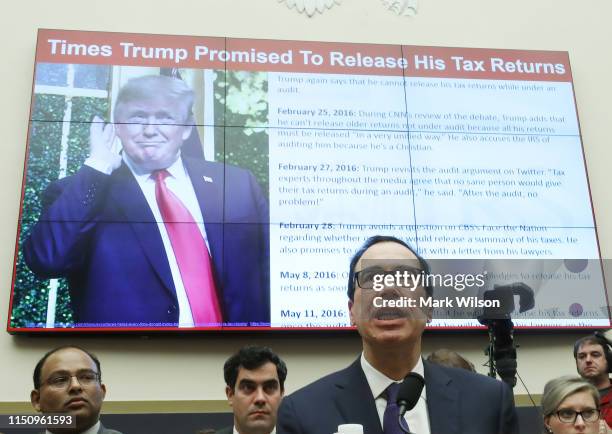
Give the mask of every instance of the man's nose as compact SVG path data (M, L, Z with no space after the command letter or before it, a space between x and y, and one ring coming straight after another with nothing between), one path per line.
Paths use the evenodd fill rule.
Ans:
M255 398L255 403L261 405L265 404L266 400L266 397L262 387L258 387L255 393L256 393Z
M393 285L385 285L383 289L376 294L377 295L383 298L392 299L398 298L399 297L403 295L403 288L395 284L391 284Z
M82 386L78 380L77 376L71 376L69 386L69 390L81 390L82 388Z
M142 125L143 129L143 134L150 136L157 134L157 130L158 126L157 123L157 119L153 116L149 116L146 120Z

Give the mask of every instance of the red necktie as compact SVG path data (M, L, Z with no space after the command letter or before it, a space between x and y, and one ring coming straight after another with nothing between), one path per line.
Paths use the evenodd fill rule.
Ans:
M222 317L212 270L211 258L201 233L193 217L177 196L170 191L165 184L165 180L170 174L164 169L153 173L156 185L155 190L156 198L174 253L189 302L195 326L214 326L221 325Z

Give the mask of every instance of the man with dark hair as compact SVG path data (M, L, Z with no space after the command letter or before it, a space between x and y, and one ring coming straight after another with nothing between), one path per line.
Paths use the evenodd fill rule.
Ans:
M388 277L399 274L426 275L430 272L427 263L408 244L394 237L377 236L368 239L351 261L348 286L350 319L361 336L363 351L361 356L348 368L325 377L295 392L284 399L279 410L278 434L318 434L335 432L339 424L361 424L366 434L402 434L397 397L399 385L409 373L419 374L425 378L425 386L414 408L407 412L401 423L410 431L420 434L518 434L518 424L511 392L506 384L491 378L463 370L453 369L423 361L421 355L422 334L431 314L430 309L419 304L419 300L428 300L432 295L432 288L389 281ZM415 307L399 308L392 303L406 296L416 301ZM383 288L374 289L376 282L386 282Z
M72 428L51 428L46 433L79 434L121 434L116 431L107 429L102 425L99 419L100 412L106 392L106 387L101 381L101 368L100 363L96 356L81 348L74 346L65 346L51 350L42 357L36 365L33 376L34 388L31 393L31 402L36 411L47 414L58 413L73 415L76 425Z
M606 338L600 334L593 334L579 339L575 342L573 352L576 364L578 374L597 388L600 395L600 410L601 418L605 420L608 425L612 427L612 382L609 376L611 370L609 365L611 358L610 346Z
M226 395L234 415L234 426L218 431L218 434L266 434L275 433L276 420L278 407L284 394L284 384L287 374L287 367L280 357L267 347L247 346L242 348L224 363L224 377L226 384Z
M181 153L182 146L194 131L192 108L195 93L180 79L155 75L132 78L119 90L114 109L114 124L105 125L101 118L94 118L90 130L89 157L75 174L51 183L43 195L43 212L24 245L24 257L31 270L41 279L65 277L68 281L76 326L99 327L142 326L217 327L223 325L269 325L269 267L268 204L251 171L221 163L188 158ZM121 142L121 153L115 152L115 137Z

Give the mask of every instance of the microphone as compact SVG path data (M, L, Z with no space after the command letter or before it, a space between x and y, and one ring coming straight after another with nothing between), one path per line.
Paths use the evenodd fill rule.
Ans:
M424 378L419 374L411 372L404 379L399 388L396 402L398 406L399 412L398 424L402 431L407 434L412 434L406 425L405 427L404 414L408 411L415 407L420 397L423 388L425 384Z
M407 411L415 407L420 397L423 388L425 384L425 381L423 377L416 373L412 372L408 374L400 385L396 401L399 408L400 419L402 418Z

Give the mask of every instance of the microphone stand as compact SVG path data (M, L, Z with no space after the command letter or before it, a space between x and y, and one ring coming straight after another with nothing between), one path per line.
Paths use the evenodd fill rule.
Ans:
M487 325L489 338L489 344L485 350L485 353L488 357L488 362L489 370L488 377L496 378L497 372L496 374L496 369L494 355L495 352L494 347L495 346L494 342L495 338L494 337L494 332L493 325L490 321Z
M398 424L402 432L406 434L415 434L410 431L404 418L406 411L414 408L418 401L425 385L425 380L420 374L411 372L403 380L398 391L397 396L396 403L398 407Z
M489 335L489 344L485 350L489 360L489 376L495 378L498 373L500 378L512 388L514 388L517 380L516 375L517 365L516 361L517 357L516 348L513 338L513 332L514 328L512 320L509 316L503 319L483 320L479 320L482 324L487 326Z
M410 431L406 425L405 427L405 421L403 415L400 414L398 422L400 429L406 434L415 434Z

